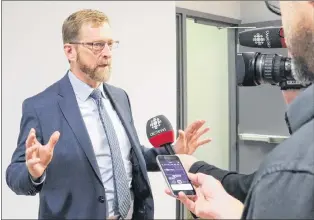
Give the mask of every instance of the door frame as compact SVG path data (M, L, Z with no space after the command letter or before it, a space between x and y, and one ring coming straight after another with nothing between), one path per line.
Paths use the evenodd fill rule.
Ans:
M217 26L217 28L228 28L228 58L229 62L228 69L229 75L228 79L229 91L229 164L229 169L236 171L238 170L238 162L237 127L238 123L237 100L238 92L236 82L236 68L237 40L237 27L241 24L241 20L206 13L183 8L176 7L176 25L177 55L177 126L177 130L186 128L187 124L187 54L186 23L186 19L190 18L194 19L194 22L213 26ZM176 219L186 219L186 212L184 206L178 201L176 201Z

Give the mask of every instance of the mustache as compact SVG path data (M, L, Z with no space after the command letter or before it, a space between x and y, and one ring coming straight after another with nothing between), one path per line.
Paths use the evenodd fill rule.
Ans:
M111 62L109 61L105 61L107 62L98 62L97 65L100 66L106 66L104 65L109 66L111 65Z

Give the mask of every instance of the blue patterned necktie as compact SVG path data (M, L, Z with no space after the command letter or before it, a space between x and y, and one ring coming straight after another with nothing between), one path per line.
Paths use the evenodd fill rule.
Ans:
M100 118L106 134L108 140L111 153L113 169L113 174L115 189L116 202L114 208L115 214L120 215L125 219L130 209L131 203L131 194L128 183L127 176L122 157L117 136L116 135L113 125L109 116L105 108L101 99L101 92L99 89L95 89L91 94L90 97L95 100L97 105Z

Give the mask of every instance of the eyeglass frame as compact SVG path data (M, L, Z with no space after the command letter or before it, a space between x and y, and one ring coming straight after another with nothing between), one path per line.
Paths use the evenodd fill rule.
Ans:
M104 49L107 44L110 50L112 50L117 48L120 42L118 41L112 41L108 43L108 42L101 41L97 41L95 42L69 42L69 44L71 44L82 45L86 47L87 46L91 46L91 50L98 52L100 52ZM95 49L95 44L105 44L99 49ZM117 45L115 46L113 48L113 45ZM112 45L109 44L111 43Z
M279 16L281 16L281 12L279 12L280 10L277 6L271 5L268 1L264 1L266 5L267 8L273 13ZM279 33L278 33L280 38L284 38L284 33L283 29L280 29ZM279 11L274 10L276 9Z
M279 16L281 16L280 8L276 7L278 6L271 5L268 1L264 1L266 5L267 8L273 13ZM276 9L279 11L274 10Z

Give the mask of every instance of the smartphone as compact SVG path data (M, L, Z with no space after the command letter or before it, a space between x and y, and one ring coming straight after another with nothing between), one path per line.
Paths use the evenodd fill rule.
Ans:
M173 195L173 196L177 197L179 192L183 192L188 196L194 196L197 194L196 193L193 186L190 181L184 168L178 156L174 155L158 155L156 159L159 167L161 171L162 172L166 182Z

